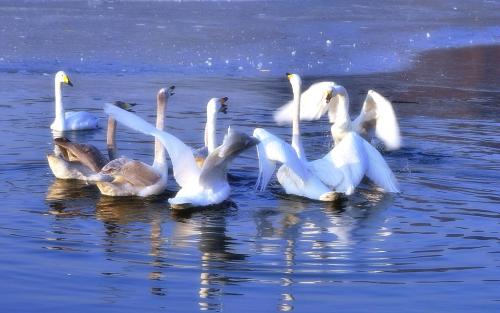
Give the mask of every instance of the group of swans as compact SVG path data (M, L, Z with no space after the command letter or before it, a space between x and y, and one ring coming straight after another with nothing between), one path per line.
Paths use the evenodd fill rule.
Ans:
M345 88L332 82L315 83L302 94L302 80L298 74L287 74L293 93L293 100L276 111L275 120L279 123L292 122L292 139L290 145L262 128L256 128L251 136L229 128L221 145L217 146L216 133L217 112L227 113L227 97L211 99L207 105L207 120L204 133L204 148L194 150L170 133L164 131L166 106L169 98L173 95L174 87L161 89L157 94L157 108L156 127L130 111L131 106L123 102L105 105L104 109L108 116L107 142L109 158L104 157L93 145L74 143L63 137L53 139L58 152L47 156L49 165L54 175L61 179L76 179L95 182L101 193L110 196L137 196L144 197L165 192L168 179L167 153L172 164L173 176L180 188L175 197L167 199L173 209L179 209L220 204L230 196L230 188L227 178L227 169L232 160L251 147L256 146L259 160L259 174L255 188L264 191L274 174L276 163L282 164L275 175L286 193L320 201L334 201L342 194L351 195L365 175L387 192L399 192L396 179L380 153L364 139L373 134L385 143L386 149L397 149L400 145L399 128L390 102L374 91L369 91L359 117L351 121L348 113L349 103ZM335 146L321 159L310 161L306 158L300 131L300 120L319 120L327 111L332 124L331 131ZM115 143L116 121L130 128L155 138L153 165L125 157L118 157ZM61 71L55 76L55 95L56 117L50 128L57 131L89 129L98 127L97 119L87 112L65 112L62 104L61 87L64 83L73 86L67 75Z

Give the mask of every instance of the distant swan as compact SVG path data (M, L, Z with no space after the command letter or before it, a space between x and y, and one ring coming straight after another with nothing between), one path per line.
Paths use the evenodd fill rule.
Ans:
M349 115L349 98L345 88L333 82L321 82L311 85L301 96L301 107L300 120L315 120L320 119L327 111L330 123L333 123L331 130L335 144L338 144L345 134L352 130L362 135L365 139L370 141L373 136L381 140L387 150L395 150L400 148L401 144L401 137L398 122L391 103L385 98L374 90L369 90L366 97L359 116L352 122ZM277 110L274 116L275 121L281 124L291 121L293 114L292 102L289 102Z
M54 139L54 143L57 153L49 154L47 156L48 163L51 170L55 177L61 179L73 179L89 181L96 181L106 179L103 175L99 173L104 165L108 163L108 159L94 146L89 144L83 144L72 142L68 139L64 137L59 137ZM109 160L116 158L116 143L115 139L116 133L116 121L109 116L107 130L107 143ZM123 109L129 110L136 104L131 104L119 101L114 104Z
M230 196L230 187L227 180L227 167L233 159L245 150L255 145L259 142L254 138L243 133L237 132L233 130L229 130L222 144L209 154L202 167L199 168L195 160L192 149L186 145L176 137L166 132L160 131L134 114L125 111L110 105L105 105L105 112L127 126L140 132L154 136L159 139L167 151L172 162L173 174L176 181L181 188L174 198L170 198L168 201L173 209L184 209L194 207L201 207L220 204Z
M278 180L288 194L292 194L315 200L326 201L332 201L338 198L338 192L348 195L352 194L362 178L366 175L386 191L391 192L398 192L397 183L392 172L378 151L362 138L354 132L349 132L344 135L344 140L340 141L325 157L311 162L307 162L300 135L300 119L301 99L300 95L301 83L300 77L295 74L287 74L293 89L294 98L292 102L294 111L292 118L292 146L286 143L265 130L260 128L255 129L254 136L259 139L261 143L257 146L259 161L259 176L257 182L257 188L264 191L272 176L276 166L276 162L283 163L277 173Z
M73 87L73 85L66 73L62 71L58 71L55 76L55 118L50 128L55 131L62 131L83 130L94 129L98 128L98 118L87 112L79 111L81 112L65 112L62 100L62 85L65 84Z
M220 98L211 98L207 104L206 113L206 121L204 133L204 147L195 150L194 152L195 160L199 167L202 167L203 163L208 155L208 154L213 152L216 149L217 145L216 127L217 121L217 113L220 112L224 114L227 114L228 107L227 102L229 97L224 97Z
M166 189L168 174L168 168L166 162L166 156L164 148L158 140L155 140L155 146L154 161L152 166L139 161L123 157L118 158L110 162L103 167L100 174L113 177L113 181L100 181L96 183L101 193L108 196L136 196L145 197L162 193ZM167 89L163 88L158 91L157 96L157 108L156 127L162 131L164 127L165 113L165 108L169 97L173 94L174 86ZM108 112L108 108L112 107L125 112L127 112L115 106L107 104L104 111ZM127 113L133 115L132 113Z

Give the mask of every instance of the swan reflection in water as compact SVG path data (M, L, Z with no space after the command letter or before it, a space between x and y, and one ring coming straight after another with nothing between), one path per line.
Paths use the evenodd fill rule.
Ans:
M392 198L389 194L375 193L371 190L360 189L359 193L345 202L333 204L318 203L285 196L276 202L268 208L260 206L250 213L256 225L255 234L244 239L228 236L227 219L241 214L231 203L222 208L200 210L179 214L169 209L166 200L172 195L166 194L148 198L119 198L99 196L95 186L76 181L55 180L47 194L50 212L59 218L79 216L98 219L104 224L103 247L109 261L122 261L123 255L130 255L131 250L141 246L142 242L133 238L144 238L144 224L149 224L149 242L147 279L152 282L150 292L155 295L167 295L166 271L169 266L169 251L188 249L190 255L196 255L189 250L196 242L199 253L199 262L196 266L200 271L198 291L200 309L220 309L225 295L229 294L230 286L245 283L249 278L235 274L246 268L256 271L252 262L280 256L279 290L276 297L280 311L293 311L294 289L297 283L319 283L332 278L332 272L336 275L355 270L352 264L357 244L364 240L383 240L387 233L381 234L385 223L383 211L392 204ZM114 296L119 297L119 289ZM140 257L136 252L131 254ZM238 249L249 253L242 253ZM249 256L255 254L256 258ZM267 275L265 270L262 275Z
M244 262L248 255L234 251L238 240L227 235L226 224L226 217L236 210L233 203L227 202L222 205L212 209L202 210L191 213L178 215L176 214L172 217L178 222L174 225L182 225L182 236L187 234L197 237L198 244L198 248L200 252L200 269L199 302L200 310L218 310L222 309L222 299L225 294L224 286L238 284L246 278L226 275L235 270L239 263Z
M357 243L365 238L364 234L368 228L370 233L366 235L367 239L379 236L384 222L381 212L387 209L392 203L392 195L360 189L359 195L346 201L331 203L323 203L313 202L286 195L282 196L276 207L256 210L254 217L257 233L254 242L256 253L266 255L281 255L282 271L280 281L281 288L278 307L280 311L290 311L294 309L293 302L295 298L293 294L294 285L298 283L307 283L312 284L325 282L325 277L332 278L331 273L343 273L353 270L349 265L353 257L351 256ZM302 275L305 268L308 275ZM276 239L282 240L278 245ZM305 266L304 259L308 260ZM387 237L387 232L382 235Z

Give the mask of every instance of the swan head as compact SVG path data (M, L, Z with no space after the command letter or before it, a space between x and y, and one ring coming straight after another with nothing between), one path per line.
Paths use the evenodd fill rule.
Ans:
M158 91L157 96L158 100L167 100L170 96L174 95L175 86L171 86L167 88L162 88Z
M220 98L214 98L210 99L207 105L207 113L211 113L213 114L219 112L226 114L227 114L228 107L227 103L228 99L228 97L224 97Z
M300 89L302 85L302 81L300 76L298 74L286 73L286 75L291 85L294 92L299 92L300 94Z
M58 84L65 84L71 86L73 86L72 82L70 80L68 75L63 71L58 71L55 75L55 82Z

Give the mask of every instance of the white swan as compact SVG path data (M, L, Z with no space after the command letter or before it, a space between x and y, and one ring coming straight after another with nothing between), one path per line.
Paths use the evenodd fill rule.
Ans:
M369 90L366 97L359 115L352 123L349 114L349 98L345 88L333 82L320 82L312 85L301 95L301 120L315 120L320 119L327 111L329 116L329 120L332 124L332 135L336 144L342 139L345 134L352 130L356 131L369 141L375 136L382 141L387 150L395 150L400 148L401 144L401 137L398 122L391 103L385 98L374 90ZM289 102L277 110L274 116L275 121L281 124L292 121L293 112L293 104Z
M100 181L96 183L101 193L108 196L136 196L145 197L162 193L166 189L168 174L168 168L166 162L166 156L164 148L158 140L155 140L154 158L153 165L149 165L142 162L124 157L117 158L104 166L101 171L102 175L110 176L114 179L111 181ZM163 130L165 117L165 108L169 97L173 94L174 86L167 89L163 88L158 91L157 96L157 109L156 126L159 130ZM113 107L119 110L123 110L115 106L108 104L104 106L107 113L107 107Z
M263 129L259 128L255 129L254 136L262 142L257 146L259 157L259 177L256 186L261 190L265 189L271 178L277 162L283 163L277 173L278 180L288 194L292 194L315 200L326 201L332 201L338 198L338 193L352 194L362 178L366 175L387 192L399 192L394 175L378 151L353 131L344 134L344 139L335 146L325 157L311 162L307 161L302 145L300 134L300 98L301 78L295 74L287 74L292 86L294 96L293 103L294 114L292 118L292 142L291 146Z
M194 153L195 159L199 167L203 167L202 166L205 160L209 153L211 153L216 149L217 145L216 127L217 121L217 113L222 112L223 114L227 114L228 107L227 102L229 97L223 97L221 98L212 98L208 101L206 110L207 118L205 126L204 135L204 147L195 150Z
M159 139L167 151L172 162L173 174L176 181L181 188L174 198L170 198L168 201L173 209L183 209L193 207L207 206L219 204L228 198L230 194L230 187L227 180L227 168L229 164L235 157L248 148L255 145L259 142L254 138L245 134L228 129L228 132L224 139L223 143L212 152L208 156L201 169L197 166L192 149L186 145L180 140L174 136L166 132L161 131L157 129L137 116L114 106L106 105L105 112L127 126L140 132L154 136Z
M60 71L55 74L55 118L50 127L52 130L57 131L85 130L98 128L98 118L87 112L80 111L78 112L65 112L62 100L62 85L65 84L70 86L74 86L65 72Z
M99 173L103 166L109 162L107 158L94 146L89 144L83 144L72 142L68 139L64 137L59 137L54 139L54 143L57 153L49 154L47 156L48 163L51 170L55 177L61 179L74 179L88 181L93 181L104 180L106 177ZM116 159L116 120L109 116L107 130L107 144L109 160ZM123 109L130 110L135 104L126 103L118 100L115 105Z

